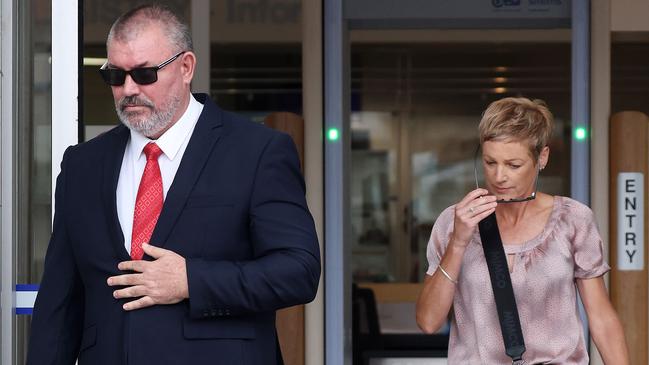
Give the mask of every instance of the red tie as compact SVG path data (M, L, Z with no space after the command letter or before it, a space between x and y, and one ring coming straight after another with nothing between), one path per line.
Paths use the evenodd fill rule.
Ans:
M131 248L131 258L135 260L140 260L143 255L142 244L149 241L158 219L163 205L163 187L160 169L158 162L158 158L162 152L160 148L154 143L149 143L144 147L144 151L147 161L140 183L135 204Z

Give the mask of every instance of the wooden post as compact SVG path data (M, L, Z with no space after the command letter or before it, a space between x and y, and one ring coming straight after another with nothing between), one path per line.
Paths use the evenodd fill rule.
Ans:
M641 112L628 111L617 113L611 117L610 132L610 253L611 260L610 293L612 302L622 322L629 349L631 364L648 364L648 308L647 303L648 295L647 246L647 211L649 204L647 204L649 157L648 145L649 135L649 117Z
M304 305L299 305L277 311L276 325L283 358L285 365L305 365L304 320ZM304 122L303 118L296 114L285 112L276 112L268 115L264 120L264 124L272 128L289 134L292 138L297 148L301 164L303 171L304 161Z

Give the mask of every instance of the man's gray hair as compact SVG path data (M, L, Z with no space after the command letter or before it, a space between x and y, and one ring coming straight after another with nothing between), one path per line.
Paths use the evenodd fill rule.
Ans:
M131 40L137 37L141 31L150 26L152 22L157 22L166 35L171 45L176 48L175 52L186 51L193 51L193 44L189 27L179 16L166 6L154 4L140 6L129 11L118 18L112 26L109 32L106 43L108 47L113 40L124 42Z

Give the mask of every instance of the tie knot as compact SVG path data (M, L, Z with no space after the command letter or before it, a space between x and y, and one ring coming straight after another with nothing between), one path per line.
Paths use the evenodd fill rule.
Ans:
M148 161L149 160L157 160L160 155L161 155L162 151L155 143L150 143L145 146L143 151Z

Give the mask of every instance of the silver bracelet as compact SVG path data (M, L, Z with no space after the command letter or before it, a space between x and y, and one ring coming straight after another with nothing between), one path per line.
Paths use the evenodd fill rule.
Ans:
M458 281L452 278L444 269L441 265L441 264L437 266L441 271L444 276L452 283L457 285L458 283Z

